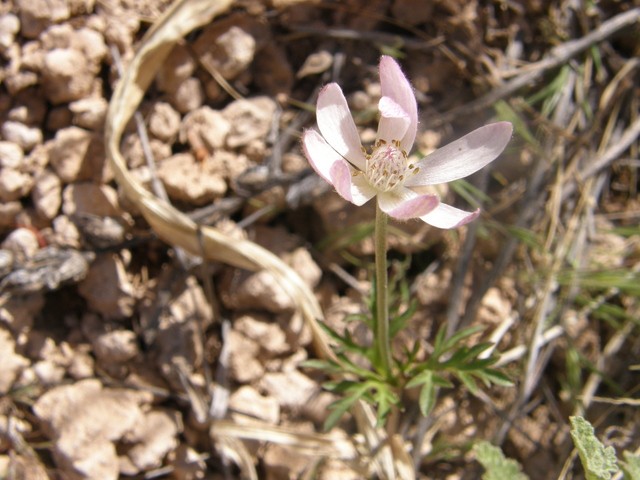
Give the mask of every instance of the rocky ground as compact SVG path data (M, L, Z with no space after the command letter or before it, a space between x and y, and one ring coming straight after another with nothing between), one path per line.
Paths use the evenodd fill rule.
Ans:
M422 156L490 121L511 120L516 128L512 143L486 173L434 190L449 202L469 210L482 204L483 216L472 226L444 232L417 221L391 224L389 257L419 307L407 330L395 340L398 351L420 341L427 350L442 323L486 326L472 341L493 340L516 387L485 389L476 397L460 386L442 390L432 417L420 419L415 392L406 394L401 431L418 478L469 479L481 476L471 446L482 438L498 444L534 479L558 479L571 454L568 415L582 414L596 425L598 435L619 449L635 450L640 444L634 395L639 379L630 367L638 363L638 151L640 92L638 80L638 14L631 2L392 0L317 2L244 0L176 45L158 70L119 147L134 181L161 197L158 179L172 204L201 225L211 225L238 241L247 239L278 255L314 293L329 325L366 342L369 331L344 317L361 312L371 285L373 202L358 208L346 202L313 174L300 149L301 131L315 125L313 109L320 86L338 81L347 96L365 146L374 142L380 86L376 68L381 54L395 55L415 88L421 116L415 156ZM114 89L153 23L171 6L161 0L6 0L0 12L0 479L211 479L245 477L272 479L356 479L376 476L353 417L346 415L328 439L318 435L337 395L321 389L325 376L300 364L319 355L313 332L296 302L267 271L252 272L220 262L206 262L162 241L114 175L105 153L105 117ZM237 424L253 431L240 439L230 433ZM582 476L579 465L561 475Z

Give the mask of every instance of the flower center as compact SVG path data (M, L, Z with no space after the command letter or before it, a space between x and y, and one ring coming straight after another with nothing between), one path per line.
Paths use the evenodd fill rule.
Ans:
M403 184L406 178L418 172L420 168L415 168L413 164L408 164L406 151L400 149L400 141L394 140L389 144L381 138L373 148L371 155L367 155L366 167L364 173L370 185L380 191L385 192Z

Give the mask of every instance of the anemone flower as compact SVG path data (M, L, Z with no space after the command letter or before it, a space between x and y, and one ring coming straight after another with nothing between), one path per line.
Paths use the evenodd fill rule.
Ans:
M417 103L412 87L397 63L390 56L382 56L379 67L382 96L378 106L381 116L375 143L369 155L363 147L343 93L335 82L324 87L317 100L317 121L320 132L308 129L303 136L303 146L307 159L318 174L333 186L342 197L359 207L376 195L379 208L389 216L399 219L419 218L431 225L441 228L453 228L467 223L479 216L480 210L467 212L442 203L437 195L418 194L413 188L449 182L471 175L495 159L503 150L511 138L513 127L509 122L500 122L482 127L413 163L409 162L407 154L411 150L416 136L418 122Z

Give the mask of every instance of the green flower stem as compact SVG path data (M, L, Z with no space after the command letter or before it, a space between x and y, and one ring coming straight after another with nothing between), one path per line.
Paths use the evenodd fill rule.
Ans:
M390 377L392 363L389 334L389 316L388 293L387 262L387 226L388 216L380 208L376 198L375 247L376 283L377 334L376 339L383 373L386 378Z

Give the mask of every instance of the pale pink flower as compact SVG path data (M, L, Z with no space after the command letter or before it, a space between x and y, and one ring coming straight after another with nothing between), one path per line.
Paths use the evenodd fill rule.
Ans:
M511 138L513 127L509 122L500 122L482 127L413 163L408 163L407 154L411 149L416 136L418 123L417 104L413 89L397 63L390 56L382 56L379 67L382 96L378 106L381 116L375 145L369 156L362 145L343 93L336 83L329 84L320 92L317 102L317 121L320 133L314 130L306 130L302 140L306 157L319 175L333 186L342 197L359 207L377 195L380 208L390 216L400 219L419 218L431 225L441 228L453 228L469 222L477 217L481 211L467 212L442 203L436 195L420 195L411 188L445 183L465 177L477 171L495 159L503 150Z

